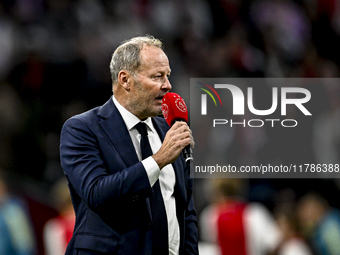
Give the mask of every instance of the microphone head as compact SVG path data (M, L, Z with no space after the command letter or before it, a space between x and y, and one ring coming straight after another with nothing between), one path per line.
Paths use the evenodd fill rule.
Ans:
M165 119L169 125L169 126L173 126L174 122L178 120L187 122L188 120L188 112L187 107L182 97L177 94L172 92L167 92L169 93L166 93L162 100L162 112Z

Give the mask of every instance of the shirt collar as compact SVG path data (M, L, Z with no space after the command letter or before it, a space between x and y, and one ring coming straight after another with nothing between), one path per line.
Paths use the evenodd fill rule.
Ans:
M154 131L154 129L153 124L150 117L142 121L140 119L130 112L120 104L117 100L114 95L112 97L113 101L121 115L125 123L127 128L129 131L133 128L140 122L142 122L146 123L149 128L153 133Z

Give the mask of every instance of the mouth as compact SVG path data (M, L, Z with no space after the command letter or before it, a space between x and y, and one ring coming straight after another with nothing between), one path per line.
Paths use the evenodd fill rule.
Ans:
M155 100L159 101L163 101L162 100L164 96L158 96L160 97L156 97Z

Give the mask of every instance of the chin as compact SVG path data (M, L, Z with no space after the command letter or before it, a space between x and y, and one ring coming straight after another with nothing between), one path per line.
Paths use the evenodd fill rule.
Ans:
M150 117L154 117L162 115L162 111L158 112L156 112Z
M162 110L161 106L156 106L158 107L155 107L154 111L153 111L156 116L161 115L162 114Z

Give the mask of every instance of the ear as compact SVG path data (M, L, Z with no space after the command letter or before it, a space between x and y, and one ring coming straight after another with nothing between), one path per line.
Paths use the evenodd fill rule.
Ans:
M128 71L122 70L118 73L118 83L127 91L131 90L130 89L130 85L132 81L132 76Z

